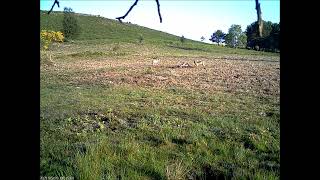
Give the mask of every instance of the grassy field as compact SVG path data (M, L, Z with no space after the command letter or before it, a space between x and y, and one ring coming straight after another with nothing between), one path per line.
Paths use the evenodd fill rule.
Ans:
M77 40L52 45L50 51L41 51L41 147L40 176L71 176L77 179L210 179L279 179L280 173L280 105L279 98L280 68L279 54L221 47L188 40L182 45L178 37L132 24L121 24L116 21L98 17L77 15L82 32ZM61 30L62 14L55 12L48 16L41 12L41 29L54 30ZM201 60L205 62L205 66L194 67L193 60ZM177 66L184 62L193 65L185 68ZM155 66L151 65L154 59L160 59L160 64ZM137 43L140 35L144 37L143 43Z

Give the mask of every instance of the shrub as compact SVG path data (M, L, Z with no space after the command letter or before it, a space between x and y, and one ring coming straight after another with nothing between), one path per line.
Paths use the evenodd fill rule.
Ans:
M180 37L180 42L183 43L185 42L185 37L183 36Z
M76 18L74 15L74 13L71 8L69 8L65 7L64 10L63 27L63 31L65 35L66 38L74 39L79 35L80 31L80 27Z
M139 36L139 43L142 43L144 39L141 33Z
M40 41L41 39L40 44L42 49L43 48L45 50L49 49L49 45L50 46L52 42L64 42L64 37L63 33L59 31L55 32L55 31L42 30L40 33Z

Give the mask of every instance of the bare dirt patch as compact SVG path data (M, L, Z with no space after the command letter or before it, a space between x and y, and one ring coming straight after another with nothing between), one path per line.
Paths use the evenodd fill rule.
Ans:
M95 61L84 61L69 65L67 68L72 68L86 70L94 70L82 75L73 77L73 83L112 83L116 85L127 84L145 87L155 87L159 88L178 87L190 89L210 91L215 90L220 90L230 92L248 92L269 95L279 95L280 91L279 87L280 79L280 68L279 61L262 60L228 59L189 58L185 57L181 58L172 57L166 58L161 58L161 64L153 66L151 61L153 60L137 56L135 59L110 59ZM195 66L193 63L194 60L201 60L205 62L205 66ZM185 62L193 66L186 68L179 68L177 65ZM104 69L100 71L93 71L99 69Z

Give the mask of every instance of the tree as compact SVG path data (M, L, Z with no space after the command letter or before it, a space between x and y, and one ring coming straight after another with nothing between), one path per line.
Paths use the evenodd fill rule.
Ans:
M204 42L205 38L203 35L200 39L201 39L202 42L203 40Z
M241 27L240 25L236 25L234 24L229 28L228 33L226 37L226 44L231 47L242 47L242 43L244 43L240 41L243 40L244 36L243 31L242 33Z
M72 9L70 8L65 7L64 10L63 27L63 32L64 34L67 39L73 39L77 37L79 35L80 31L80 26L79 26L76 18Z
M247 37L245 33L243 31L239 37L238 47L245 48L247 44Z
M180 42L183 43L185 42L185 37L182 35L180 38Z
M277 32L276 29L278 26L269 21L268 22L264 21L263 22L263 27L262 36L260 37L258 30L258 23L256 22L251 23L253 24L248 25L246 29L247 41L247 47L249 48L253 48L258 47L255 49L273 49L274 44L276 43L275 41ZM273 40L271 36L270 37L271 33L275 33L274 34L275 39ZM279 39L276 41L279 42Z
M225 36L225 32L224 34L221 30L218 30L212 34L210 39L209 39L210 41L218 43L219 46L220 44L220 43L224 41Z
M280 50L280 23L278 24L279 23L275 23L273 24L272 25L272 29L269 36L270 49L274 51L276 50Z
M227 46L231 46L230 45L232 41L232 37L231 34L226 34L225 38L225 42Z

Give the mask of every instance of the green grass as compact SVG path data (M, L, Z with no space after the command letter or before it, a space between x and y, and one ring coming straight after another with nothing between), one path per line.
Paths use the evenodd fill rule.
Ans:
M101 74L125 73L124 78L141 75L154 75L168 71L146 66L130 66L139 59L176 58L180 60L191 58L240 57L255 59L260 57L277 59L279 54L228 48L215 46L189 40L183 44L179 43L179 37L131 24L121 24L117 21L91 16L78 16L82 32L77 40L59 45L55 44L51 47L52 63L48 63L45 55L41 51L41 100L40 104L41 114L41 147L40 176L71 176L77 179L208 179L216 178L237 179L280 179L280 113L278 96L243 92L213 91L199 88L195 89L185 86L157 87L131 83L117 79L108 79L108 76L95 79L81 80L81 78L97 77ZM61 30L62 13L55 12L48 16L41 12L41 29ZM131 62L133 63L110 67L105 64L115 64ZM139 34L143 34L144 40L143 44L138 43ZM215 76L210 73L205 76Z
M54 121L50 116L42 119L44 124L51 124L56 121L64 125L56 124L52 128L41 126L46 135L41 134L42 138L50 142L49 150L53 151L56 147L56 152L52 153L53 157L46 157L59 165L60 170L53 167L42 167L42 170L50 169L50 174L43 170L43 174L63 175L79 177L83 179L90 177L94 179L117 177L137 179L145 177L164 179L178 174L179 178L185 178L192 175L201 177L206 176L224 176L249 178L262 175L269 179L277 179L279 172L279 111L274 107L258 99L240 95L238 97L222 94L211 95L207 94L182 94L170 91L161 91L151 92L146 89L125 87L102 90L94 88L79 90L83 96L78 96L76 92L69 91L65 94L50 92L50 94L59 94L61 97L55 97L59 102L46 99L43 95L42 101L49 102L53 105L42 105L41 110L53 109L58 113L52 116L65 115ZM85 154L73 149L75 156L72 160L66 153L77 143L81 143L88 149ZM259 112L263 110L275 113L272 117L259 117ZM237 100L250 104L249 106L238 106ZM98 117L92 117L87 114L94 111ZM42 154L51 154L42 148ZM97 129L91 129L96 124L98 125ZM184 106L176 105L182 101ZM48 131L55 128L57 132ZM175 169L178 163L180 169ZM65 135L60 137L56 133ZM51 107L58 104L60 107ZM89 141L98 141L93 144ZM168 175L167 168L171 169ZM225 107L219 107L223 103ZM106 127L104 123L109 123Z

